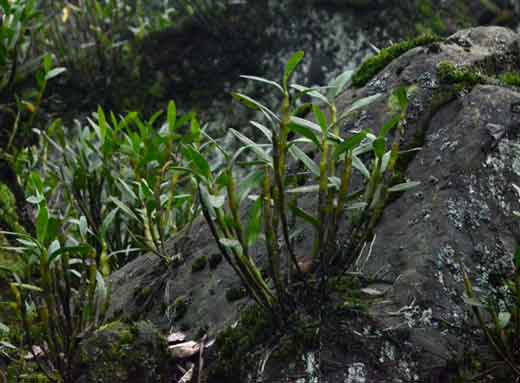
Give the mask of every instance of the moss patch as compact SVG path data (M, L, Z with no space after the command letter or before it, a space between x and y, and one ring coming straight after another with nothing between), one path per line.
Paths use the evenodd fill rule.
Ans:
M187 300L183 297L178 297L175 302L174 304L175 320L179 320L183 318L187 312L189 306Z
M417 47L426 45L441 41L441 38L432 34L424 34L413 39L404 41L383 49L375 56L368 59L362 63L353 76L352 81L352 85L357 88L361 87L368 83L371 79L387 66L393 60L410 50Z
M275 333L275 327L270 314L258 306L250 306L243 311L238 325L234 327L230 327L218 335L216 340L217 352L217 360L211 366L208 372L208 381L225 382L240 381L239 377L241 377L248 360L248 354L253 348L258 346L269 339Z
M201 256L194 261L192 265L192 272L198 272L203 270L206 266L208 262L208 260L207 256Z
M520 87L520 72L508 72L503 74L499 77L500 81L507 85L512 86Z
M439 79L442 83L449 84L463 84L471 87L484 81L483 77L477 70L470 68L457 68L453 63L446 61L441 61L437 66L437 74Z
M81 349L81 361L84 368L82 375L84 381L101 383L116 382L128 383L133 382L143 383L148 382L167 382L170 375L170 369L173 363L167 352L166 342L155 327L151 323L142 321L130 325L119 322L114 322L102 327L90 338L83 343Z

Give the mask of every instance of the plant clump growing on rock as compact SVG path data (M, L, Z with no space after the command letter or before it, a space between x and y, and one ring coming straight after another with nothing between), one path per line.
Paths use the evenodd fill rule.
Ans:
M357 88L364 86L366 84L392 61L408 51L419 46L423 46L442 41L441 37L431 34L424 34L413 39L408 40L395 44L383 49L376 55L363 62L353 75L352 80L352 85Z
M297 219L314 231L314 240L309 256L310 264L320 266L321 286L327 277L329 266L335 262L346 263L353 262L363 243L369 239L371 231L381 213L390 193L403 191L415 186L412 181L389 187L398 157L400 140L403 129L401 122L408 103L406 90L400 87L393 97L397 110L391 120L375 135L367 131L361 131L344 138L340 136L340 125L343 118L374 101L379 95L367 97L358 101L339 117L334 102L353 74L347 71L329 84L326 94L320 93L323 88L310 88L288 82L303 58L303 52L297 52L287 63L281 84L254 76L242 76L248 80L270 85L280 96L281 102L279 111L274 111L247 95L235 93L234 98L244 106L262 113L266 120L265 125L256 121L251 122L265 137L265 143L256 142L232 128L231 132L240 143L239 149L231 153L209 137L209 145L186 144L182 151L190 167L189 171L198 190L203 214L223 256L239 276L249 295L263 308L270 311L278 321L284 322L293 310L296 294L292 287L292 281L298 280L308 287L307 278L295 253L292 237ZM337 253L339 224L348 215L357 215L355 228L352 232L353 244L348 257L339 257ZM263 276L251 250L262 233L265 240L265 249L267 253L267 275L272 284ZM310 106L315 122L298 116L299 102L306 95L314 101ZM301 207L300 200L309 193L317 195L316 211L310 212ZM219 152L226 160L222 167L212 167L208 161L210 147ZM351 181L354 171L360 172L365 179L364 188L358 192L351 192ZM303 183L290 174L289 168L293 163L301 165L306 179ZM317 162L302 149L303 145L314 147L320 154ZM239 183L236 167L244 169L247 175ZM365 154L372 159L367 168L359 157ZM246 155L250 151L254 156L251 160ZM245 211L246 200L251 201Z

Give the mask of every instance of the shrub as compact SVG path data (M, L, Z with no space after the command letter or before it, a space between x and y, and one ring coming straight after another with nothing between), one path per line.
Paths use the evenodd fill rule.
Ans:
M158 124L161 113L157 113L145 122L134 112L118 119L113 113L108 117L100 107L87 126L78 125L75 134L65 134L60 121L55 121L47 133L40 132L43 138L42 152L55 150L58 155L49 156L41 168L49 187L55 195L60 194L65 197L57 208L74 223L78 224L82 215L86 229L83 239L97 249L102 260L104 275L108 274L109 266L120 267L137 251L151 251L168 261L169 257L164 245L167 238L187 232L193 219L198 213L196 201L189 193L189 184L185 189L180 171L176 168L182 167L179 149L181 141L199 140L200 128L196 117L191 113L178 119L174 102L169 104L165 123ZM189 125L189 132L184 132L185 125Z

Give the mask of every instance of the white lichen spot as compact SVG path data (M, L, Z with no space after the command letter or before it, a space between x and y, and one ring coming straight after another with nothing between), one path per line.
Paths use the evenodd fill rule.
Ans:
M360 362L357 362L352 364L352 365L348 367L348 374L345 383L366 383L367 379L367 370L365 364Z

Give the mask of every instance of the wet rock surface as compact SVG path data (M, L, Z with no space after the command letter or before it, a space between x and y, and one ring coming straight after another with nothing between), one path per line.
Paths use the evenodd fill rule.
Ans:
M388 204L376 229L371 251L362 253L360 267L354 270L373 282L364 289L371 298L366 314L358 315L347 310L326 333L326 347L319 358L314 349L282 361L275 358L261 359L262 381L276 381L288 376L300 376L298 382L316 382L316 362L320 359L324 382L450 382L457 376L457 363L464 357L468 318L462 297L462 271L466 270L476 285L487 295L498 292L512 267L512 257L520 235L520 227L512 212L520 210L519 196L512 184L520 184L520 89L501 85L496 79L501 73L520 70L520 36L509 29L497 27L481 27L458 32L442 43L416 48L396 59L361 89L348 89L339 99L339 111L345 110L359 98L379 93L384 95L350 120L343 132L347 135L352 127L376 130L391 116L388 97L400 85L408 86L409 103L403 147L420 149L403 164L403 177L422 183L419 187L403 194ZM190 239L185 243L172 243L172 254L179 254L183 261L179 267L167 267L157 258L149 256L139 258L112 275L114 301L111 310L112 317L150 319L162 328L181 327L184 320L194 334L199 327L208 326L211 335L237 320L240 303L226 302L225 291L239 282L224 262L211 271L208 267L199 273L191 273L191 264L202 255L210 256L218 250L203 223L195 226ZM488 77L485 83L462 88L443 83L437 75L437 66L442 60L479 71ZM184 316L176 317L178 298L185 299L188 304ZM305 240L297 245L297 251L304 252L308 244ZM152 289L140 299L146 288Z

